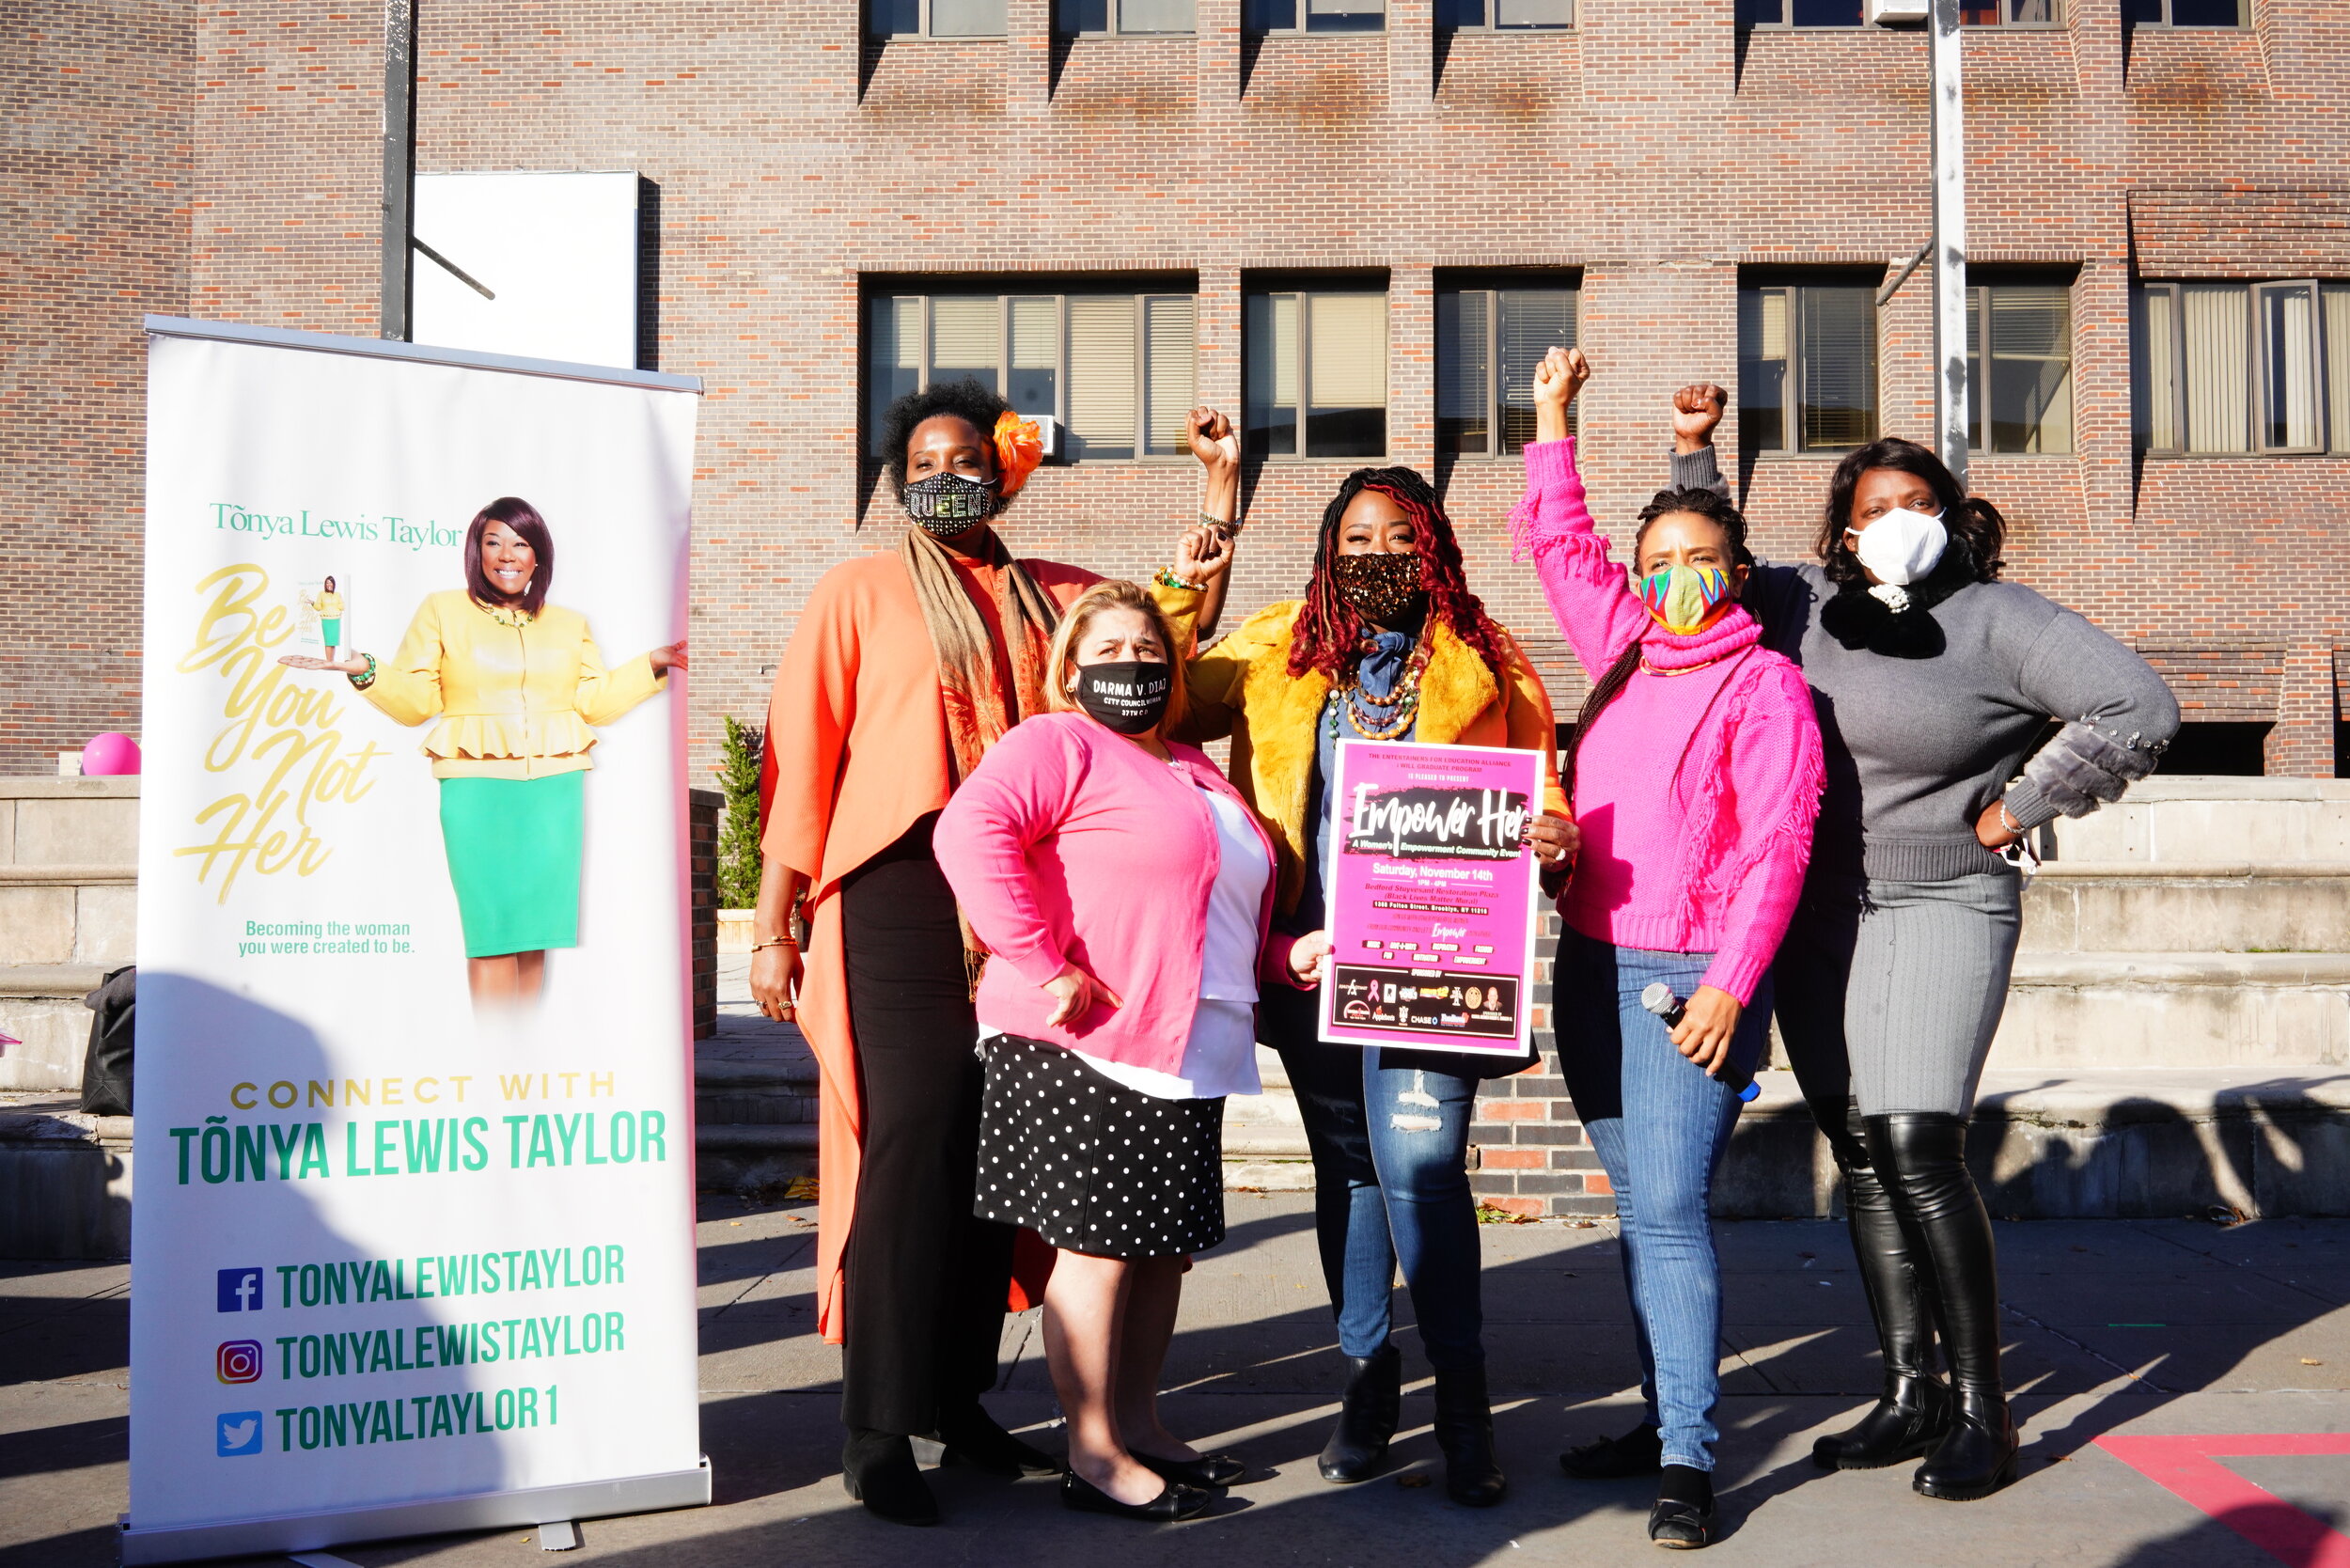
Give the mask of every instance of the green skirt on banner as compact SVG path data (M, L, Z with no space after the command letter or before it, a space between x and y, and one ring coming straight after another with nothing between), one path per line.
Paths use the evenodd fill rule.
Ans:
M440 812L449 872L458 901L468 958L576 947L583 837L584 771L524 780L478 777L441 779Z

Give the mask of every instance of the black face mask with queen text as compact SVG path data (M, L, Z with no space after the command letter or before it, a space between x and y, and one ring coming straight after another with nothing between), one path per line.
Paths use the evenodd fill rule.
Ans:
M1124 735L1137 735L1155 729L1166 713L1171 694L1172 669L1167 663L1130 662L1094 663L1079 666L1073 697L1082 710L1108 729Z
M1421 560L1416 552L1371 552L1332 557L1329 563L1339 593L1357 613L1375 624L1386 626L1407 622L1418 616L1425 603Z
M942 539L955 538L995 513L1001 506L995 481L977 481L957 474L938 473L904 484L901 494L901 505L911 519L933 536Z

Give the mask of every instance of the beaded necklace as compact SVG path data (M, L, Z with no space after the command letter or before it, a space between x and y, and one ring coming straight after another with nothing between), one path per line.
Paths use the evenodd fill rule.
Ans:
M1369 698L1361 689L1358 679L1350 681L1340 691L1346 720L1359 738L1371 741L1392 741L1405 734L1416 724L1421 675L1426 664L1427 649L1424 640L1414 651L1392 694L1386 699Z

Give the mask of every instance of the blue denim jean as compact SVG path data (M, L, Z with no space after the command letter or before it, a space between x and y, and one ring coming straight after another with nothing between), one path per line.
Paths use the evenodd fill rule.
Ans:
M1562 1072L1577 1113L1615 1192L1622 1240L1621 1256L1642 1367L1647 1422L1660 1429L1664 1463L1713 1470L1721 1330L1720 1280L1709 1213L1711 1185L1742 1105L1731 1090L1678 1053L1663 1022L1640 1004L1643 989L1660 980L1684 999L1694 994L1713 955L1618 948L1568 930L1561 933L1551 1008ZM1761 991L1743 1012L1730 1051L1732 1063L1751 1071L1767 1037L1772 999Z
M1391 1288L1399 1263L1410 1294L1422 1344L1431 1365L1445 1372L1482 1367L1480 1237L1465 1158L1479 1080L1436 1071L1382 1067L1377 1049L1323 1044L1318 1038L1314 996L1267 989L1260 1007L1260 1037L1279 1052L1298 1103L1315 1168L1317 1237L1342 1351L1351 1357L1370 1357L1389 1341Z

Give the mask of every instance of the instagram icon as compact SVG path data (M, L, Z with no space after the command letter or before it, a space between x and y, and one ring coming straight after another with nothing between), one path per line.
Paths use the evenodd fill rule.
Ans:
M260 1342L253 1340L237 1340L219 1343L216 1354L216 1376L221 1384L243 1384L258 1381L263 1374L264 1351Z

